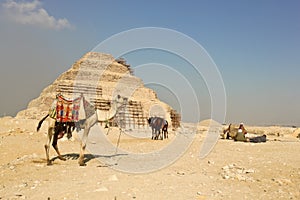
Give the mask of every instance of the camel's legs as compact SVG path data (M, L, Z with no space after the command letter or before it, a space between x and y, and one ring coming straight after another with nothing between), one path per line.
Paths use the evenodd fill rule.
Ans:
M46 155L47 165L51 165L52 164L49 158L49 153L50 145L53 134L53 127L49 127L48 130L47 141L44 147L45 147Z
M90 128L91 127L85 127L82 139L81 138L81 142L80 151L79 160L78 162L80 166L84 166L85 165L84 160L84 154L86 146L87 138Z
M78 162L80 166L84 166L85 165L84 160L84 154L86 146L86 144L89 132L92 126L96 124L98 120L97 115L95 114L85 121L84 132L82 137L80 151L79 160Z
M61 129L60 125L59 125L55 127L55 133L54 133L52 145L58 155L58 157L60 160L64 160L65 161L66 159L62 157L59 151L57 143L58 137L59 132L62 131L62 127Z

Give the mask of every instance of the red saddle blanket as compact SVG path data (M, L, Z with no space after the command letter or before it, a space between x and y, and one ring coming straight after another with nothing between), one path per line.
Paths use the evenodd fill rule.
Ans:
M63 95L59 95L57 96L56 111L56 120L59 122L77 122L79 117L79 113L81 97L79 97L73 100L67 99L62 96Z

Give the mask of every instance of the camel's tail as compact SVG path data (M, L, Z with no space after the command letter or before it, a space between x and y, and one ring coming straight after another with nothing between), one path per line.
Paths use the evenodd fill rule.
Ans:
M38 132L43 122L49 115L48 113L38 124L37 128L37 132Z

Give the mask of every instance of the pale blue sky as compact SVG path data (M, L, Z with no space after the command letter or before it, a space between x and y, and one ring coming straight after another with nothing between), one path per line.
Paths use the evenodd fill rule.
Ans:
M226 122L238 122L242 121L247 124L273 124L300 125L300 77L300 1L296 0L281 1L273 0L267 0L191 1L103 1L99 0L79 1L61 1L56 0L34 1L9 1L1 0L0 25L0 59L1 71L0 88L1 96L0 115L14 115L20 110L25 108L31 99L36 98L46 86L50 84L84 54L94 48L99 43L113 35L130 29L144 27L161 27L176 30L192 38L204 47L218 67L224 82L227 98L227 109ZM191 69L186 62L157 51L143 51L129 54L124 56L133 67L151 62L159 62L173 67L192 80L200 103L201 119L209 117L210 109L209 94L201 77L193 77ZM177 104L164 95L164 91L154 86L161 98L171 104ZM186 121L193 121L193 112L188 112L183 114ZM181 109L188 110L193 110L193 105Z

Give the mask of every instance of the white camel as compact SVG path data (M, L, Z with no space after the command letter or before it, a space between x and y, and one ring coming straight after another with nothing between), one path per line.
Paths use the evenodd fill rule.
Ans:
M38 124L37 130L38 132L43 122L46 118L48 122L48 134L47 141L45 145L46 157L47 161L47 165L51 165L52 161L49 158L49 154L50 144L52 140L52 145L58 155L58 158L62 160L66 160L60 153L57 145L57 141L59 137L60 132L65 131L63 132L71 131L71 127L79 129L85 129L81 140L80 147L80 153L78 162L80 166L85 166L84 158L84 154L87 140L90 129L99 121L105 121L114 117L117 112L118 107L121 105L117 100L112 101L111 108L105 115L109 117L104 119L103 117L98 118L98 113L94 106L92 105L82 96L83 103L83 107L85 112L86 119L76 122L72 124L57 122L56 119L49 117L49 114L44 117ZM118 94L118 99L120 99L120 97Z

